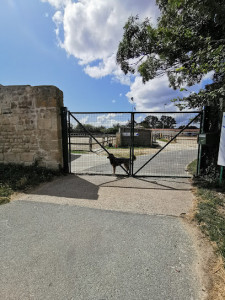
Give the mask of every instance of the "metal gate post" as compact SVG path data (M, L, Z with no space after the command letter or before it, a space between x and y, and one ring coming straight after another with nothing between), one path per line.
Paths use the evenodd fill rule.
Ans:
M63 170L65 173L69 173L69 163L68 154L69 156L68 149L68 134L67 117L67 108L65 107L61 107L61 120L62 136L62 140L63 158Z
M201 165L202 148L202 145L200 144L198 144L198 151L197 166L197 170L196 175L198 176L200 175ZM204 122L205 108L203 108L203 110L201 114L200 124L200 128L199 132L200 134L203 133Z
M134 160L133 162L134 154L134 112L131 112L131 140L130 155L130 176L134 176L133 171L133 166Z

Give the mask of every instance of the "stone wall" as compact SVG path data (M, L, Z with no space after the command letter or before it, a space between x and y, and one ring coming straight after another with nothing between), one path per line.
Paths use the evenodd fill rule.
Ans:
M0 163L17 163L26 165L30 165L36 162L41 166L56 169L63 165L61 122L60 109L63 105L63 93L57 88L53 86L4 86L0 85Z

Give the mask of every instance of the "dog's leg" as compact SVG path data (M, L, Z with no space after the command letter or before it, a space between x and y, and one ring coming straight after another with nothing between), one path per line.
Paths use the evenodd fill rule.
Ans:
M113 165L113 173L115 176L116 167L117 166Z

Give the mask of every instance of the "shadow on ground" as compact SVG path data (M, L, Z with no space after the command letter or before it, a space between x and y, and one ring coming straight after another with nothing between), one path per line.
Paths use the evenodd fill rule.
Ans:
M44 185L34 190L31 194L40 195L53 196L58 197L73 198L92 200L97 200L98 198L98 193L99 187L96 185L80 177L73 175L69 175L71 176L66 176L62 178L62 177Z
M133 190L152 190L152 192L157 191L175 191L173 192L190 191L189 181L185 178L183 179L179 178L136 178L120 176L94 176L86 175L78 176L71 174L72 175L65 176L43 185L34 190L30 194L36 195L51 196L69 198L75 199L98 200L99 198L99 189L104 189L110 188L110 193L113 194L113 191L121 190L121 195L132 191Z

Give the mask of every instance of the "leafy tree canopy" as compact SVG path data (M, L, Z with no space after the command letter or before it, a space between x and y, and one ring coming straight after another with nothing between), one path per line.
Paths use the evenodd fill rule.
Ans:
M224 101L225 95L225 79L224 75L225 65L225 0L155 0L161 12L156 27L152 26L149 19L140 22L138 16L134 17L130 17L124 27L124 33L123 38L119 45L117 53L117 62L125 74L129 72L134 73L138 70L144 81L145 82L159 76L167 74L171 86L175 89L179 88L184 91L184 86L191 86L200 82L204 75L213 70L213 83L207 85L198 93L194 93L185 98L188 107L194 108L211 103L218 104L219 100ZM186 106L179 101L177 104L181 109Z
M139 124L146 128L174 128L175 124L176 126L176 121L173 117L164 115L159 119L155 116L150 115L148 116Z

